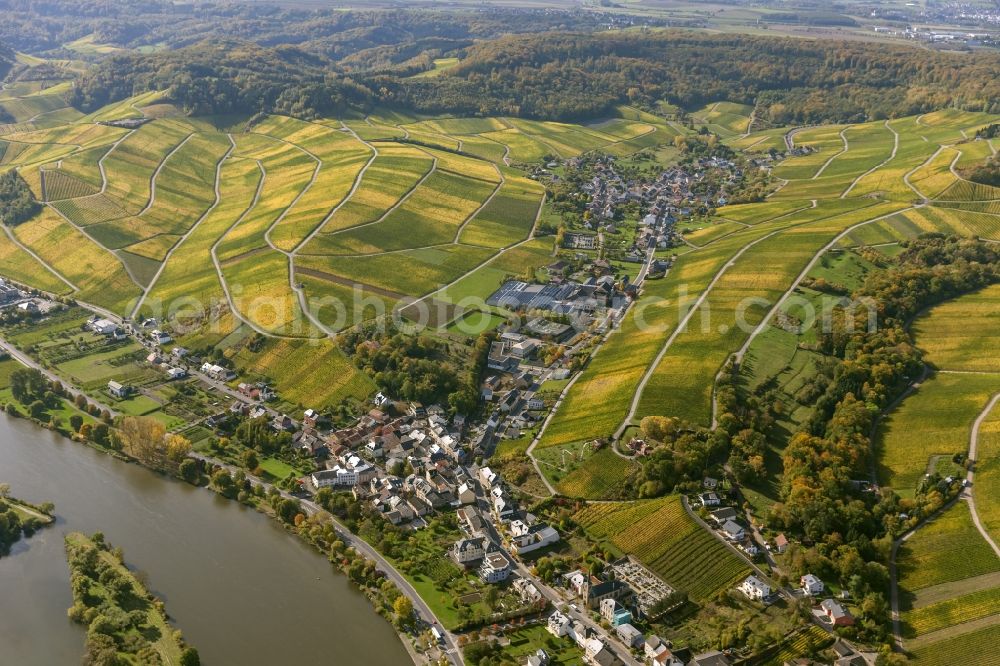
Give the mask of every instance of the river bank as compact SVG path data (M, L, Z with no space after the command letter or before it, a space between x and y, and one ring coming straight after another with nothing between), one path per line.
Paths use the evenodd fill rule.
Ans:
M85 658L92 662L111 663L135 659L139 661L181 666L197 666L200 662L197 650L184 642L181 631L169 623L164 604L150 593L139 577L125 565L122 551L111 547L100 532L90 537L73 531L65 537L67 560L73 582L74 605L67 611L72 620L88 627Z
M28 666L78 663L84 633L65 617L72 601L61 541L67 531L104 531L110 540L123 547L137 566L152 572L153 593L168 602L172 615L208 663L268 664L302 660L326 661L333 652L348 662L392 666L410 661L391 626L373 613L368 600L331 569L331 564L299 539L289 539L278 523L243 505L116 459L88 446L79 446L24 419L0 419L0 470L28 501L53 500L59 509L54 529L44 530L29 542L16 543L9 558L0 559L0 585L5 590L0 606L5 621L0 628L0 651L13 662Z
M0 557L8 554L12 545L23 539L30 538L40 529L53 523L55 518L51 515L52 507L48 503L36 506L24 501L10 496L10 486L5 483L0 483Z
M89 395L81 394L76 387L12 346L0 338L0 343L14 362L40 372L53 383L54 399L60 400L63 407L49 420L46 414L36 415L28 407L9 399L5 410L10 415L32 420L42 427L56 431L99 452L143 466L146 461L133 458L107 437L107 426L117 422L118 415L113 409L93 401ZM437 642L429 638L429 626L437 623L437 618L413 587L390 563L368 544L352 533L349 538L348 556L373 560L379 569L376 574L389 577L396 590L387 590L375 580L358 580L350 576L349 580L368 596L376 612L385 617L398 632L399 639L417 664L425 663L439 652ZM347 575L351 562L342 562L342 555L335 559L330 551L330 542L317 541L312 532L315 524L300 526L288 516L282 517L277 514L278 504L261 499L275 499L270 493L291 497L287 492L274 488L268 483L232 466L229 462L191 453L190 457L204 465L197 474L184 473L184 468L170 468L168 477L210 489L224 497L260 511L328 557ZM239 483L246 486L243 493L240 489L222 488L208 481L214 472L222 468L240 476ZM411 599L417 612L410 622L394 615L391 602L400 592ZM329 519L329 514L308 502L303 517L313 521ZM83 425L80 429L80 416L71 416L78 421L71 427L67 427L71 414L83 415ZM333 518L334 527L342 532L350 531ZM249 492L255 488L264 488L269 496ZM446 645L454 654L458 652L453 643ZM99 427L104 429L102 436L96 436ZM459 655L450 661L462 662ZM162 469L151 468L154 472L163 473ZM425 649L429 654L421 656Z

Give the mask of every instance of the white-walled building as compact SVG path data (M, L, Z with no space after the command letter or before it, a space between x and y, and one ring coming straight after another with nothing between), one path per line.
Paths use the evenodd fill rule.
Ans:
M477 538L467 538L461 539L455 542L452 548L452 555L456 562L462 565L467 565L483 558L486 554L487 540L481 536Z
M557 637L562 637L568 635L572 628L572 623L568 618L557 610L553 614L549 616L547 623L547 630Z
M771 590L769 585L754 575L749 575L741 584L739 588L749 599L760 601L770 596Z
M822 580L812 574L806 574L800 578L800 585L804 593L809 596L813 596L821 594L824 592L825 586Z
M510 564L506 557L499 551L494 551L485 555L479 569L480 576L483 581L491 584L501 582L507 579L510 574Z

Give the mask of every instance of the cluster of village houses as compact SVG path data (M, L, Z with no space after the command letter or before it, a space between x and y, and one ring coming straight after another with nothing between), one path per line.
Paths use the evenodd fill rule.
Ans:
M734 507L722 506L723 500L718 491L718 480L707 476L703 481L704 491L698 495L697 500L699 504L707 510L720 535L752 559L760 554L760 550L750 532L746 530L740 520L739 514ZM787 546L783 535L779 535L779 540ZM779 552L784 552L784 548L780 548Z
M11 308L22 314L30 315L45 314L60 306L58 302L37 296L0 277L0 310Z
M325 488L351 492L356 500L367 502L389 523L419 529L428 515L454 510L464 535L452 545L449 555L456 563L475 572L485 585L508 581L525 604L541 603L545 598L533 581L516 575L516 559L560 542L560 532L520 507L501 477L488 467L468 467L471 450L463 444L467 424L461 414L449 420L442 406L407 403L405 415L390 416L390 400L378 393L372 409L351 427L328 431L321 427L321 415L309 408L299 424L286 415L271 415L271 428L292 433L293 445L326 464L308 477L313 490ZM655 636L645 636L632 621L653 619L654 608L675 591L635 559L627 557L613 563L600 578L578 570L562 576L563 594L606 621L621 644L644 655L649 664L671 666L714 666L731 663L728 656L714 651L691 657ZM484 398L496 402L495 412L479 435L480 442L501 413L528 426L546 406L532 391L535 377L519 363L529 360L543 342L524 333L505 332L490 351L490 368L496 371L483 386ZM622 663L605 637L557 610L546 621L550 633L577 641L587 663L603 666ZM709 512L720 534L751 557L759 553L733 508L723 506L715 479L706 478L697 499ZM254 419L270 414L263 403L276 396L265 384L240 383L236 388L242 396L220 420L236 414ZM813 610L818 619L831 627L851 626L854 620L838 599L826 598ZM146 360L181 378L187 351L177 346L169 354L153 351ZM737 588L751 600L770 604L776 592L761 578L751 574ZM571 334L570 327L536 318L522 329L554 341ZM125 334L113 321L95 317L86 326L94 333L114 338ZM801 595L816 599L824 595L824 582L808 573L800 579ZM204 362L199 372L220 383L234 378L230 369ZM163 338L152 320L139 325L151 342ZM111 381L107 389L117 397L129 397L130 387ZM526 663L544 666L549 662L544 650L537 651ZM783 553L789 542L779 534L773 546ZM12 302L23 300L5 291L0 282L0 297ZM854 665L857 654L837 661ZM503 361L504 357L517 359L518 365Z
M489 454L493 443L500 438L516 439L544 418L547 405L537 392L542 376L555 380L564 380L571 374L561 358L553 367L546 369L533 361L544 343L540 339L527 337L524 333L505 331L491 345L487 362L489 373L484 379L480 391L481 398L487 403L488 416L482 427L477 427L470 438L475 455ZM532 320L537 325L532 329L531 322L521 330L539 332L547 325L549 341L566 341L566 332L575 333L567 326L541 320Z
M60 302L36 295L32 292L0 277L0 310L11 310L16 312L20 315L44 315L64 306Z
M722 499L716 491L718 481L707 477L703 484L706 490L698 495L698 502L708 510L717 532L726 540L751 558L757 556L760 551L752 536L740 521L737 511L731 507L722 506ZM813 612L821 622L831 627L853 626L854 619L846 608L836 599L828 598L822 600ZM738 589L749 599L766 604L773 602L778 595L766 581L755 575L750 575L739 584ZM805 597L816 599L824 595L825 587L824 582L811 573L801 577L798 593ZM772 543L765 544L767 548L780 554L787 550L789 543L784 534L778 534Z
M576 571L563 575L563 583L570 595L589 611L599 613L601 619L611 627L618 640L634 652L642 655L645 663L655 666L724 666L734 663L731 656L714 650L692 656L687 649L677 649L657 635L644 635L633 623L635 617L648 620L648 614L655 604L674 592L671 588L634 559L627 557L611 565L610 573L603 578ZM580 621L575 621L566 613L557 610L548 617L547 630L555 636L573 639L584 652L585 663L606 666L622 663L609 644ZM853 625L852 617L836 599L823 599L814 611L818 619L831 628ZM764 604L773 599L773 593L769 585L755 575L750 575L737 588L750 599ZM836 666L862 666L868 663L854 648L838 641ZM800 594L816 599L823 596L825 589L823 582L811 573L800 578ZM528 664L546 664L545 660L532 662L529 658Z
M188 376L188 372L184 365L184 360L189 352L181 346L175 346L169 354L159 351L159 346L171 343L173 340L169 333L157 327L157 320L150 318L131 324L121 325L110 319L94 315L88 320L85 327L94 334L103 336L111 340L118 341L127 340L130 333L153 349L146 357L146 362L162 370L168 380L179 380ZM108 395L118 399L127 399L136 393L135 388L125 383L110 379L106 388ZM202 368L203 373L210 364L205 364Z
M641 261L644 251L653 247L664 249L677 244L675 225L679 220L689 217L695 208L704 206L710 209L728 204L727 191L738 185L743 175L742 168L733 161L717 157L701 157L688 164L674 166L664 170L653 180L648 182L627 180L617 172L613 157L600 157L592 164L593 176L581 189L590 198L586 207L590 218L582 223L583 232L565 234L564 243L567 248L590 250L597 249L597 237L591 232L600 230L615 234L617 207L630 202L638 202L648 213L641 219L639 233L633 246L626 251L625 261ZM581 161L577 158L569 162L569 168L579 168Z
M675 591L634 558L626 557L611 564L602 577L579 570L562 575L562 582L569 595L588 611L597 613L612 629L618 640L629 649L645 651L654 664L683 664L683 661L671 661L665 658L673 655L662 640L655 636L646 637L634 624L635 620L655 619L654 607ZM555 636L572 638L584 651L587 663L606 665L620 663L611 646L588 630L582 623L557 610L548 619L548 630Z
M375 407L350 427L329 432L321 428L319 413L306 409L300 425L286 415L272 415L272 429L291 432L293 445L326 464L308 477L314 490L325 488L351 492L358 501L368 502L388 523L420 529L428 515L455 510L464 536L453 544L449 554L458 565L474 570L485 585L509 581L525 605L540 602L544 597L532 580L516 576L515 559L560 541L559 531L520 508L502 479L488 467L468 468L470 455L484 453L484 442L497 435L502 423L516 435L542 417L546 404L532 391L540 368L530 362L545 342L560 342L575 334L573 327L534 317L520 332L505 331L491 347L487 366L493 371L483 385L483 399L495 404L486 425L477 429L476 446L466 447L466 423L462 414L448 420L444 408L408 403L405 415L389 416L390 400L379 393L375 399ZM728 657L717 652L698 655L689 661L656 636L647 637L633 625L633 617L649 620L652 608L673 593L672 588L631 557L612 564L603 578L576 571L562 577L566 594L606 621L622 644L645 654L651 664L708 666L729 663ZM707 478L697 500L708 511L720 534L751 557L758 555L757 545L741 524L735 509L723 506L715 479ZM601 665L622 663L606 639L556 610L547 621L552 634L577 641L588 663ZM263 403L275 396L265 384L240 383L236 389L242 396L220 420L235 414L255 419L269 414ZM146 361L162 368L172 378L183 378L186 350L176 346L168 354L153 350ZM814 613L831 627L850 626L854 619L836 599L823 599ZM765 580L751 574L737 588L751 600L770 604L776 593ZM113 321L95 317L86 325L94 333L114 338L126 335ZM580 284L570 290L537 292L526 305L545 310L543 299L562 300L579 291ZM230 369L204 362L199 372L212 380L224 382L234 378ZM823 596L824 584L809 574L800 580L802 594L814 598ZM156 344L165 338L153 322L143 322L138 330ZM108 384L109 393L122 399L130 396L131 388L113 381ZM525 289L507 282L503 298L514 298ZM540 650L527 663L546 664L547 656ZM782 553L789 542L780 534L773 545ZM556 379L568 376L567 369L557 369L552 375Z
M532 580L517 575L517 559L560 542L560 532L520 507L501 477L487 466L474 471L465 465L467 455L460 444L462 422L449 424L441 409L411 404L406 415L390 419L381 409L373 409L353 427L336 431L321 439L331 455L327 468L311 474L312 486L351 491L357 500L369 502L390 523L420 528L426 515L455 510L463 536L450 547L449 556L458 564L474 572L486 585L508 582L525 604L539 603L545 597ZM633 558L625 558L612 564L602 578L578 570L562 576L564 595L603 618L623 645L647 655L651 664L682 665L730 664L722 653L707 653L686 661L656 636L645 637L635 626L633 618L648 619L653 607L673 593L673 589ZM577 641L588 663L602 666L622 663L607 639L556 610L546 623L551 633ZM315 425L308 411L301 430L296 435L300 446L314 433ZM544 649L528 658L528 663L548 664ZM405 475L390 473L405 467Z
M595 232L614 234L618 232L616 217L617 207L632 201L640 203L649 212L640 220L638 231L631 246L625 249L621 259L628 262L641 263L647 250L653 248L666 249L678 243L674 226L677 218L691 213L689 206L676 206L667 192L665 184L660 184L659 179L653 183L638 183L624 180L616 171L613 161L609 158L600 158L593 168L595 173L591 181L581 187L590 199L586 207L590 217L583 222L579 231L569 230L563 235L563 247L573 250L599 250L599 237Z

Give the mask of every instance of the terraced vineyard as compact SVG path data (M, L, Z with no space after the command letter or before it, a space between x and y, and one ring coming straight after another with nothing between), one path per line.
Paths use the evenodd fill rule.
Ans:
M959 652L966 641L1000 624L1000 552L996 545L1000 491L996 470L998 418L993 399L1000 394L1000 372L989 341L993 322L1000 314L1000 289L992 286L931 308L912 324L918 342L936 373L890 415L880 437L884 478L905 492L915 484L925 471L946 474L964 474L965 470L952 463L954 453L965 454L976 441L975 479L970 491L975 501L960 502L913 533L901 547L898 558L902 635L919 662L941 663L939 650L954 644Z
M1000 286L994 285L982 290L939 305L913 323L912 330L921 344L927 362L938 368L956 371L970 371L1000 373L1000 358L993 354L982 353L983 349L1000 349L1000 332L995 324L1000 316Z
M1000 638L1000 626L989 626L964 634L959 634L914 650L913 655L913 663L929 666L944 666L957 663L978 664L985 666L1000 664L1000 660L995 653L984 652L983 646L995 644Z
M91 122L137 115L157 97L147 95L63 125L7 134L4 157L50 204L43 225L77 237L110 267L98 280L75 267L64 266L66 280L99 303L125 314L187 294L214 299L215 340L221 340L242 325L267 336L318 337L415 299L441 305L445 321L459 316L453 304L470 295L486 297L503 274L543 260L549 248L529 240L541 207L542 187L507 164L598 150L622 153L672 141L678 130L654 116L625 107L617 118L589 126L505 118L420 118L398 113L375 113L365 120L307 122L274 116L230 135L198 119L154 119L131 131ZM720 208L715 221L690 235L692 250L680 256L665 280L647 283L640 306L632 309L570 389L539 441L539 448L573 445L581 432L610 435L647 414L666 413L710 425L714 377L729 355L741 347L810 262L829 244L891 243L927 230L943 230L995 237L1000 217L987 211L994 190L962 181L950 168L983 157L989 147L964 138L991 118L983 114L945 112L889 121L801 129L787 138L804 153L790 157L774 171L786 182L768 202ZM750 108L720 102L694 115L729 141L752 146L786 136L771 130L750 134ZM344 298L356 290L371 302L348 313L310 304L312 299ZM571 493L591 496L603 483L583 468L562 482ZM48 251L40 236L23 229L23 243L43 258ZM735 319L734 305L751 296L755 305ZM195 326L188 335L203 341L203 327ZM680 308L681 288L691 308ZM938 196L933 206L913 206Z
M764 662L764 666L781 666L803 656L812 654L817 650L824 648L833 642L833 638L818 626L810 624L798 633L773 656Z
M986 530L995 542L1000 543L1000 408L994 406L979 427L979 450L976 471L976 482L980 490L976 500L977 512Z
M730 587L749 573L749 567L714 536L688 516L678 496L670 496L659 499L632 503L590 505L575 515L574 520L595 540L608 542L618 550L636 557L671 585L687 592L694 601L707 600L719 591Z
M803 275L831 248L895 243L930 230L998 239L1000 216L960 206L992 204L974 198L974 205L960 198L990 196L992 191L962 180L951 168L954 163L990 153L990 148L968 138L993 118L984 114L946 112L854 125L813 127L779 134L771 130L734 134L735 119L731 119L727 143L746 147L786 139L802 152L786 158L773 172L784 181L766 202L718 208L714 217L684 235L691 248L679 253L665 280L646 282L642 296L566 391L560 404L530 451L538 459L549 448L571 452L582 437L614 437L649 414L676 416L705 427L713 423L713 388L720 369L733 354L747 352L765 332L776 308L794 289ZM556 489L596 499L599 482L568 486L560 480ZM911 453L900 453L900 462L912 466L907 479L915 479L924 466ZM928 451L934 448L932 430L917 430L926 434ZM701 112L702 120L711 121L712 104ZM910 447L917 447L925 435L909 438ZM716 120L728 111L715 106ZM596 467L590 474L598 477L604 470ZM543 475L552 468L541 464ZM942 198L949 191L955 200Z
M218 341L248 332L295 341L321 338L390 309L425 300L439 313L433 324L443 326L462 314L456 304L468 296L486 297L503 276L545 263L552 245L531 236L542 207L543 187L509 165L600 150L622 155L650 146L670 144L681 130L651 114L623 106L618 117L588 126L511 118L429 118L382 110L364 119L305 121L273 116L229 133L202 119L150 118L135 130L95 123L142 116L158 95L148 94L51 127L15 128L4 136L4 164L18 169L47 205L46 213L16 231L16 240L52 267L39 284L52 288L56 279L81 298L126 315L144 313L187 295L211 304L202 312L183 315L188 341ZM966 138L992 117L952 111L882 122L754 132L750 107L718 102L693 115L732 144L748 148L788 141L801 150L778 166L774 173L785 182L767 202L724 207L689 235L690 251L679 255L665 280L647 282L642 298L575 381L538 441L538 449L573 446L582 435L612 435L647 414L669 414L710 426L714 377L729 355L747 345L803 271L825 247L894 242L932 229L996 237L1000 218L988 210L995 190L963 181L951 168L980 160L991 148ZM631 467L599 457L559 479L561 491L596 498L628 477ZM73 239L89 258L82 263L57 256L49 238ZM330 307L356 293L367 299L357 308ZM755 303L736 317L735 305L748 297ZM11 265L31 266L31 256Z
M221 129L210 120L161 113L158 93L147 93L84 116L69 111L57 93L44 95L33 89L0 100L19 122L3 129L0 169L16 168L46 207L41 215L20 227L2 244L6 275L53 292L66 293L124 316L153 315L167 319L180 343L191 345L234 343L234 361L279 383L289 401L362 397L372 386L341 358L333 344L319 354L344 372L343 380L311 388L312 396L272 361L275 357L296 368L298 347L425 296L443 313L438 326L462 315L451 292L486 298L502 276L546 263L552 251L551 240L531 239L543 201L543 188L510 164L537 162L548 155L571 156L602 148L621 154L671 142L678 131L659 118L623 107L620 117L589 126L498 118L425 118L393 112L375 113L363 120L307 122L286 117L263 117L252 126ZM254 334L272 340L282 351L238 351ZM138 127L123 128L106 123L126 119L143 121ZM51 113L51 123L37 122Z
M918 481L926 471L932 456L939 455L948 458L967 449L972 423L993 393L1000 389L1000 376L952 374L941 373L926 381L894 411L885 420L877 442L880 452L880 477L904 495L912 494Z
M1000 613L1000 588L988 588L919 607L904 614L903 619L909 635L916 636Z
M744 135L749 132L753 108L748 105L725 102L718 102L706 106L691 114L696 120L724 138Z
M976 636L987 635L1000 620L1000 552L995 545L1000 494L996 472L997 410L984 411L1000 391L1000 377L992 350L993 321L1000 313L997 286L991 286L930 308L912 321L911 330L928 366L928 375L880 421L875 437L877 478L904 498L913 497L926 474L962 479L967 475L964 457L978 434L978 447L972 468L976 474L965 496L917 528L900 543L895 562L898 587L898 643L919 663L951 663L944 646L953 646L959 653ZM747 350L741 375L752 390L768 380L778 387L786 403L797 407L781 417L783 430L796 431L812 413L808 401L799 405L795 395L823 357L810 347L817 334L771 327L760 334ZM832 250L808 272L809 278L840 282L850 290L860 285L870 271L877 270L879 252ZM926 206L908 211L907 216L925 215L926 230L952 231L944 225L935 226L937 207ZM840 245L855 247L859 231L900 219L897 214L841 238ZM755 489L773 499L781 497L775 483L755 484ZM795 294L808 300L821 295L808 288L800 288ZM895 240L887 239L880 251L891 252Z

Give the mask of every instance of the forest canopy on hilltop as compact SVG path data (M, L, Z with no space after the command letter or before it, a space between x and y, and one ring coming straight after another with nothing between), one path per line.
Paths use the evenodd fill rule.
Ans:
M339 74L328 60L293 47L264 48L248 42L217 41L153 55L134 53L114 55L75 83L70 102L79 109L89 111L143 92L160 90L192 115L274 112L307 118L322 115L337 115L353 109L363 109L370 105L373 96L370 90Z
M15 53L7 46L0 42L0 80L7 76L15 61Z
M952 106L973 110L1000 111L1000 80L994 75L1000 65L1000 53L954 54L872 43L730 35L712 35L687 31L662 31L514 36L481 43L469 48L460 64L435 79L405 79L392 89L399 101L420 111L495 114L570 119L596 116L623 102L650 104L664 100L690 109L718 99L762 105L774 123L847 122L902 116Z
M63 48L66 44L88 36L95 43L128 50L144 48L177 49L208 39L241 39L267 46L292 45L315 54L335 58L381 46L411 43L430 38L453 40L486 39L512 33L597 29L606 23L598 13L571 10L539 10L493 7L469 10L293 8L264 3L212 2L184 3L159 0L0 0L0 41L24 52L43 53L51 57L79 57L88 55Z
M873 43L707 34L685 31L659 31L513 36L477 43L462 50L462 62L436 77L409 77L393 63L403 58L415 59L420 53L410 46L381 47L339 62L293 46L262 47L250 42L214 40L156 54L129 53L111 56L77 82L71 102L85 111L149 90L166 90L169 97L193 114L278 112L304 117L366 110L381 103L423 112L468 115L504 115L557 120L577 120L607 115L617 104L628 103L652 109L662 100L689 109L720 99L757 105L759 118L775 123L855 122L915 114L950 106L968 110L1000 112L1000 53L951 54Z

